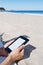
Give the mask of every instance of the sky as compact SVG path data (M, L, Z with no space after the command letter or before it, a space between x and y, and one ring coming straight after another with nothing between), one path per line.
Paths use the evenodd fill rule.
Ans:
M0 7L3 7L7 10L43 10L43 0L0 0Z

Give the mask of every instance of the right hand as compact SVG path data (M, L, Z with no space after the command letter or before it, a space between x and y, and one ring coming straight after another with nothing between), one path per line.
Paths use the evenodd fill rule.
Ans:
M23 58L24 54L24 46L25 45L21 46L15 50L10 53L9 55L11 59L12 62L15 61L21 60Z

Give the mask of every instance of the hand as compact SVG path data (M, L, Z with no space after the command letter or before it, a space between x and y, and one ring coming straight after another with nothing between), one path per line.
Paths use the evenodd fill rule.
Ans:
M24 46L22 46L18 48L10 53L9 56L10 57L12 62L15 61L21 60L23 58L24 54Z
M11 41L5 44L4 47L0 48L0 56L4 56L7 57L9 53L4 49L11 44L14 40L11 40Z
M0 48L0 56L4 56L7 57L8 56L8 52L4 50L6 49L5 48L13 42L13 40L11 40L11 41L5 44L4 47Z
M0 49L0 56L4 56L7 57L8 56L8 52L5 51L4 47L3 47L1 48Z

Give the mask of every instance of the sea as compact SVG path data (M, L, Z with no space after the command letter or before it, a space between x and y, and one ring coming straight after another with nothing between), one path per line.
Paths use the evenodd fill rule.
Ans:
M43 14L43 10L5 10L4 12L12 12L12 13L23 13L23 14ZM3 11L2 12L3 12Z
M29 14L27 13L32 14L43 14L43 10L9 10L5 12L7 12L18 13L24 13L25 15L25 13Z

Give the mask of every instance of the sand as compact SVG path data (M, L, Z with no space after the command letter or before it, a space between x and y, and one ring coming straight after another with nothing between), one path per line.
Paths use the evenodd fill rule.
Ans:
M20 61L19 60L18 65L43 65L43 15L39 14L41 15L36 14L38 15L32 14L20 14L12 13L8 12L10 13L6 12L0 12L0 34L4 33L3 36L3 40L6 41L15 37L22 35L27 35L29 38L28 46L25 48L25 54L24 58Z

